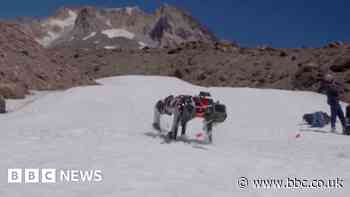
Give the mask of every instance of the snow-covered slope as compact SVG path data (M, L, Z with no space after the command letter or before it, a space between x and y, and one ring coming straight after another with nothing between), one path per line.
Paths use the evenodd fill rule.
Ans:
M104 34L108 36L110 38L120 37L124 37L131 40L132 39L134 38L134 34L123 29L110 29L102 31L102 34Z
M350 137L339 135L307 131L301 132L301 138L294 137L299 133L302 114L319 110L329 111L324 96L307 92L295 92L275 90L263 90L244 88L205 88L194 86L174 78L157 77L125 76L100 80L103 86L80 87L63 92L56 92L32 99L25 105L11 101L10 107L18 110L14 112L0 117L1 132L0 137L0 195L5 197L20 196L34 197L41 196L59 197L66 196L97 196L110 197L121 196L125 197L154 196L168 197L183 196L193 197L206 196L220 197L237 196L348 196L350 175ZM228 120L214 129L214 144L197 146L181 143L161 144L161 139L149 137L149 133L156 133L151 127L154 102L170 94L197 94L201 90L209 90L215 98L226 104L228 108ZM7 184L7 168L47 168L70 169L102 169L104 178L102 182L93 184L15 185ZM246 189L240 189L237 185L237 178L244 176L248 178L330 178L339 177L345 179L344 189L311 189L307 190L291 189L256 189L251 185ZM189 124L189 137L194 138L195 133L201 130L201 122L197 120ZM328 127L322 130L329 131Z

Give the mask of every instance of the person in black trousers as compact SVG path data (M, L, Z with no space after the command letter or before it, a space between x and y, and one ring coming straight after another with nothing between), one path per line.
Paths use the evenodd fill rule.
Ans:
M0 97L0 114L5 113L6 113L6 103L5 99L1 94Z
M321 92L325 92L327 96L327 102L330 107L331 115L331 132L335 132L336 128L336 118L338 117L340 120L343 128L343 132L345 132L346 124L344 113L341 106L339 102L339 99L340 95L344 93L344 89L341 84L337 82L333 76L333 75L329 74L325 75L325 76L320 88Z

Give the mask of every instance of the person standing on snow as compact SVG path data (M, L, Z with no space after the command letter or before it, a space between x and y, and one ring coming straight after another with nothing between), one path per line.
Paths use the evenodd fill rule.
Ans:
M343 129L343 133L345 130L346 126L346 122L343 110L339 102L339 99L340 95L344 93L344 89L341 84L337 82L331 74L327 74L326 76L325 74L324 80L321 85L321 89L320 87L321 92L325 92L327 96L327 102L330 107L331 115L331 132L335 132L336 128L336 119L337 117L340 119Z
M1 94L0 97L0 115L2 113L6 113L6 103L5 99Z

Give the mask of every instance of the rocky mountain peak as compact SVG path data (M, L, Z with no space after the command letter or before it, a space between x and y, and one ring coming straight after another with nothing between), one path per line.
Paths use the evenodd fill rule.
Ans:
M100 17L97 9L93 7L83 7L78 13L78 15L75 21L75 25L73 31L75 36L78 34L76 33L87 34L97 29L102 29L107 25L102 25L103 23L103 21L101 21L101 17Z
M62 19L62 20L70 16L71 14L71 12L75 12L76 14L78 12L78 8L68 7L62 7L58 9L51 17L51 18Z
M217 39L213 33L211 32L197 20L193 17L186 11L182 9L169 5L165 4L156 11L156 15L158 20L151 33L151 37L159 41L161 46L171 46L176 45L183 42L188 42L197 41L210 42L217 41Z
M76 8L62 7L53 16L39 20L35 20L31 21L23 20L19 22L26 30L34 36L36 41L45 47L62 46L60 45L82 48L142 48L146 46L152 47L175 46L187 41L196 41L211 42L216 40L215 36L189 14L185 11L179 8L168 5L163 5L152 14L145 12L138 7L110 8L98 8L89 6Z

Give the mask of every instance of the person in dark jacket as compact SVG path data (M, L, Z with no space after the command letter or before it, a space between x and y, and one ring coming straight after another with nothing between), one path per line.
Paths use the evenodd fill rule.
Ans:
M344 89L341 84L337 82L331 74L329 74L325 75L325 76L321 86L321 91L326 93L327 97L327 102L330 107L331 115L331 131L335 133L336 123L337 116L340 120L343 128L343 133L344 131L346 126L346 122L343 110L339 102L339 99L340 95L344 93Z
M5 99L1 94L0 97L0 115L2 113L6 113L6 104Z

